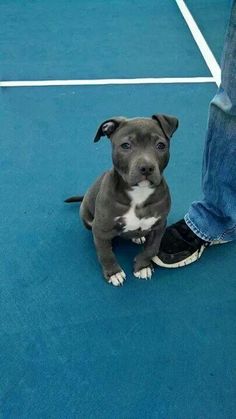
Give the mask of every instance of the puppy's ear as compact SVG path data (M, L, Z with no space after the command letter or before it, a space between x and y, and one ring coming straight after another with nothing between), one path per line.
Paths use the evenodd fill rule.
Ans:
M168 139L170 139L175 131L177 130L179 123L178 119L176 117L167 115L160 115L156 114L158 115L153 115L152 118L153 119L157 121L165 135Z
M98 129L98 130L94 139L94 143L95 142L99 141L102 136L106 136L109 138L117 129L120 125L121 123L125 121L125 118L123 117L116 117L112 118L103 122Z

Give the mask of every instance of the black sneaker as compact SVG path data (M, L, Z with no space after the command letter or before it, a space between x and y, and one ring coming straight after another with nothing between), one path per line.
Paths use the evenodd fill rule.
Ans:
M201 239L188 227L183 219L167 228L162 240L159 251L158 255L153 258L153 262L162 267L171 268L176 268L185 266L194 262L200 258L204 250L211 245L224 243L226 242L220 241L216 241L208 242Z

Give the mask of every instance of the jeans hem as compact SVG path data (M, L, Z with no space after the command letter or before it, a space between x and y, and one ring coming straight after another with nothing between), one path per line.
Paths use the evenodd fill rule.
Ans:
M209 236L208 236L200 231L192 221L187 213L184 218L185 221L189 228L201 239L205 241L210 242L217 240L218 241L225 241L229 242L234 241L236 240L236 225L230 229L226 230L221 234L215 237Z
M208 236L200 231L192 221L189 217L189 216L187 213L184 218L185 221L189 228L201 239L205 241L210 242L216 240L221 240L221 237L212 237Z

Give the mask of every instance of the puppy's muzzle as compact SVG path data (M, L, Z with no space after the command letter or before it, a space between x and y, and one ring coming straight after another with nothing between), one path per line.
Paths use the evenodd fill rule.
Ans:
M157 163L152 161L153 160L145 158L147 159L142 158L137 160L133 162L129 171L129 183L133 186L145 180L147 180L152 184L157 185L159 184L161 180L161 176L159 168Z
M151 175L154 171L155 170L155 166L153 164L149 163L145 163L143 164L139 167L139 171L141 174L142 175L147 177Z

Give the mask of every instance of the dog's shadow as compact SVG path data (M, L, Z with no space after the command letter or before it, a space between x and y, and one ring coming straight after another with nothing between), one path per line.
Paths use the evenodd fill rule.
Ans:
M132 271L134 259L137 255L137 254L141 252L143 248L143 245L139 245L135 244L130 240L128 240L118 237L117 237L112 240L113 246L113 250L118 260L121 265L122 266L127 269L127 274L129 272L128 271Z

